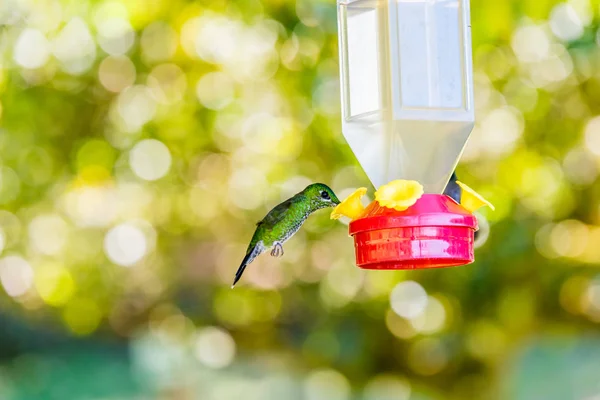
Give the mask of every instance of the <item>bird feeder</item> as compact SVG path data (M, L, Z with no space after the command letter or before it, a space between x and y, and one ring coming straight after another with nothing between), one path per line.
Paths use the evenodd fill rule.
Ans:
M472 58L469 7L469 0L338 0L338 12L343 134L373 185L377 188L394 180L407 180L419 182L425 192L413 205L400 211L373 203L349 224L349 234L354 237L357 266L368 269L410 269L466 265L474 260L474 233L477 229L477 220L473 214L442 193L460 157L474 124Z

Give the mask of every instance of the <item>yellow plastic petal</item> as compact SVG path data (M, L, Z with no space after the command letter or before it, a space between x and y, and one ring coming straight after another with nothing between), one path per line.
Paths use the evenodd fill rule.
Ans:
M420 182L408 180L396 180L382 186L375 193L375 199L381 206L394 209L398 211L403 211L415 204L418 199L423 195L423 188Z
M461 197L461 205L468 211L472 213L483 206L487 206L494 210L496 209L490 202L485 199L464 183L457 181L457 183L462 190Z
M338 205L335 207L330 216L331 219L338 219L343 216L348 217L353 220L357 218L361 215L364 210L364 207L360 199L367 193L367 188L362 187L358 189L351 194Z

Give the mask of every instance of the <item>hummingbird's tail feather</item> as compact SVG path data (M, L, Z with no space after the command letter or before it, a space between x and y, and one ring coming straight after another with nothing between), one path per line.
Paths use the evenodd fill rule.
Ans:
M246 255L237 271L232 285L231 288L235 288L234 287L241 277L245 269L250 262L250 257L250 253Z
M249 249L235 275L233 283L231 287L233 289L236 284L240 279L245 269L264 249L261 243L256 245L251 249Z

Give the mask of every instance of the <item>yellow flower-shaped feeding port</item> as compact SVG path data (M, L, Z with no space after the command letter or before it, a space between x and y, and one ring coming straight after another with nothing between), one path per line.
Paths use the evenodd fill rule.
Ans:
M424 191L422 185L416 181L406 180L395 180L380 187L375 193L375 199L381 206L399 211L405 210L415 204L418 199L423 195Z
M488 201L481 196L468 186L460 181L456 181L456 182L462 190L461 197L461 204L465 209L471 213L484 206L489 206L493 211L496 208Z
M338 205L335 207L330 216L331 219L338 219L344 216L348 217L353 220L359 217L363 212L365 208L362 203L361 198L367 193L367 188L362 187L358 189L351 194Z

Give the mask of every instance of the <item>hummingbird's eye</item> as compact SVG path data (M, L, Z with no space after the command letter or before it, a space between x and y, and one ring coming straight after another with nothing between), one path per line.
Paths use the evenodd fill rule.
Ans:
M321 193L321 197L324 199L329 200L330 198L329 193L326 191L322 191Z

